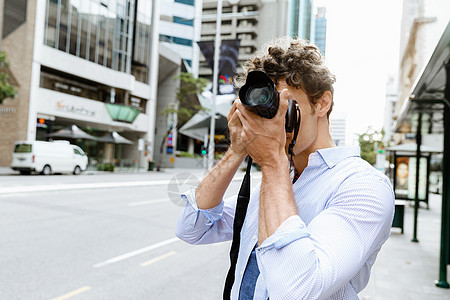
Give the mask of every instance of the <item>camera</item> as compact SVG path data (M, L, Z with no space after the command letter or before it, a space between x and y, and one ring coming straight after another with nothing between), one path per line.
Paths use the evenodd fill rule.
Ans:
M239 91L239 97L242 103L246 108L264 118L271 119L277 114L280 100L279 98L279 94L273 81L265 72L257 70L248 73L246 81ZM286 115L285 130L290 133L298 129L300 122L300 112L297 117L297 111L299 111L297 104L295 100L289 100L289 106Z

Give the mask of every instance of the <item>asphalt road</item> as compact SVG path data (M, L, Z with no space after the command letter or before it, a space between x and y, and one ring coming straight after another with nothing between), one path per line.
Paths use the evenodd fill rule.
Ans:
M229 264L228 258L229 242L212 245L192 246L177 239L174 234L175 223L182 208L176 205L173 196L202 178L202 171L178 171L163 173L94 175L74 176L0 176L0 299L195 299L220 299L224 280ZM241 174L232 182L226 196L238 192ZM259 180L256 174L254 181Z

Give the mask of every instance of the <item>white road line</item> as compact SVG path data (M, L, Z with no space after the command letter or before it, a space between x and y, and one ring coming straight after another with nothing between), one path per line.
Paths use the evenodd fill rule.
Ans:
M54 300L62 300L67 299L82 293L87 291L91 289L91 287L89 286L85 286L83 287L78 289L70 292L58 297L51 299Z
M151 204L158 203L169 202L169 199L165 198L163 199L158 199L146 201L131 203L127 205L129 206L138 206Z
M175 254L176 254L176 251L172 251L157 257L146 262L142 263L141 264L142 267L148 266L149 265L166 258Z
M170 239L148 246L119 256L112 258L100 263L93 265L94 268L98 268L121 261L125 260L132 257L139 255L152 250L168 245L177 241L179 241L179 238L175 237L175 238Z
M90 183L57 184L55 185L37 185L4 187L0 187L0 195L8 195L22 193L41 192L54 191L73 190L86 189L107 188L128 187L145 186L149 186L168 185L172 180L159 180L157 181L153 180L151 181L141 181L119 182L112 182ZM238 176L232 180L234 181L238 181L242 180L243 176ZM261 178L261 174L252 175L253 179L257 179Z
M31 186L24 186L4 187L0 188L0 194L21 193L33 192L54 191L80 189L110 188L119 187L126 187L145 186L166 185L170 183L170 180L160 180L158 181L143 181L121 182L113 182L91 183L82 183L49 185Z

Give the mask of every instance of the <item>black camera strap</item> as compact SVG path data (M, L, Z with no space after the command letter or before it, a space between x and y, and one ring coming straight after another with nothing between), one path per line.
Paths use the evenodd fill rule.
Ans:
M252 162L252 158L248 155L248 160L246 173L242 182L237 201L234 220L233 227L233 238L231 247L230 252L230 267L226 279L223 294L223 300L230 300L231 292L233 284L235 280L235 272L238 256L240 244L240 235L245 218L249 202L250 196L250 173Z

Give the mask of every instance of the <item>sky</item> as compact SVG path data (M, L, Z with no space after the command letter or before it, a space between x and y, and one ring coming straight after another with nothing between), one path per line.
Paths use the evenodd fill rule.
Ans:
M355 133L364 133L369 126L379 131L383 126L385 102L386 82L388 75L399 71L399 49L402 0L380 0L376 1L360 0L316 0L314 5L327 7L327 28L326 61L329 68L337 77L334 97L335 105L331 116L343 114L347 116L348 133L347 138L347 144L351 144Z

